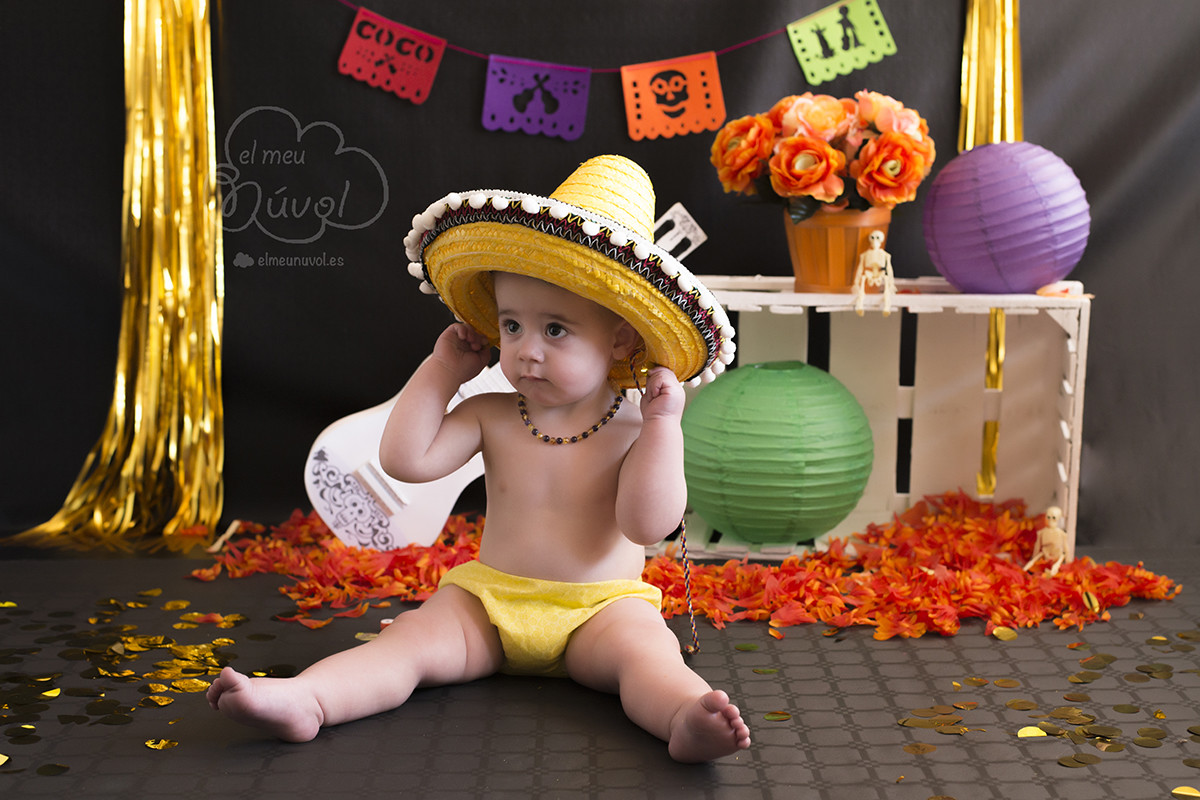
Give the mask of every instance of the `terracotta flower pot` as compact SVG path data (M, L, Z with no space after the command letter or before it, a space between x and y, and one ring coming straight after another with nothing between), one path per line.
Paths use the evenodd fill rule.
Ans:
M817 293L851 293L858 255L869 247L867 238L872 230L881 230L886 234L891 218L891 210L873 207L865 211L846 210L833 212L819 211L801 223L793 223L786 210L783 215L795 277L795 291Z

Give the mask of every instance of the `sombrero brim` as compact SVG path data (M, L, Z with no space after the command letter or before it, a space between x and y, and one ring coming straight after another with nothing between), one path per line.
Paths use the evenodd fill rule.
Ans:
M509 192L483 191L446 196L414 219L414 227L405 241L413 275L424 279L458 317L494 343L498 340L496 305L490 272L503 271L534 277L562 287L612 310L631 324L643 338L647 350L644 362L634 367L667 366L682 381L709 380L733 359L732 328L717 299L673 256L604 216L557 200ZM618 386L633 387L637 379L626 366L614 368L611 378Z

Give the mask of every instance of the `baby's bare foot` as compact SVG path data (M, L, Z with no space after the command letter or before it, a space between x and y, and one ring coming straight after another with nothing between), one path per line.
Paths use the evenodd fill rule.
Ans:
M704 695L692 704L681 708L672 723L668 751L674 759L684 762L702 762L733 753L750 746L750 734L748 726L744 722L737 707L733 705L725 692L717 690Z
M314 698L300 695L288 679L249 678L226 666L209 688L206 695L210 706L237 722L262 729L285 741L306 742L315 737L321 725L322 717L320 707Z

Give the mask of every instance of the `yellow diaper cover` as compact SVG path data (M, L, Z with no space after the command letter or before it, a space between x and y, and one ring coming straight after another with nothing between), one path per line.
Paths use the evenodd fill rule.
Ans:
M453 568L440 581L439 586L453 585L461 587L479 599L499 633L506 659L501 671L509 674L566 676L563 657L572 633L598 612L615 601L629 597L641 598L661 610L662 594L658 588L639 580L619 580L583 583L549 581L511 575L473 560Z

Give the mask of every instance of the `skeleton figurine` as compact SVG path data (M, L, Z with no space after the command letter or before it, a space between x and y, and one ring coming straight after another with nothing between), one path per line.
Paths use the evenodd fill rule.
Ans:
M1039 561L1044 560L1051 563L1048 573L1051 577L1056 575L1067 555L1067 533L1059 526L1063 517L1062 509L1052 505L1045 512L1045 524L1037 533L1037 538L1031 559L1024 565L1024 569L1028 570Z
M880 230L874 230L868 236L869 249L859 255L853 286L856 297L855 310L860 317L864 314L866 286L882 287L883 297L883 315L888 316L891 311L891 299L896 290L890 254L882 248L884 233Z

